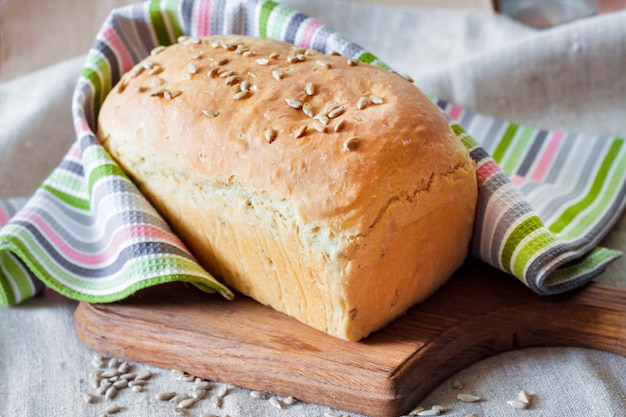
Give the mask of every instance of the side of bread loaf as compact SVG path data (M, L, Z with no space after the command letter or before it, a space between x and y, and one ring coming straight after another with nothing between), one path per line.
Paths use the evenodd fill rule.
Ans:
M275 41L238 36L189 39L155 52L122 77L117 87L107 96L99 115L98 138L160 212L201 263L210 272L236 290L329 334L349 340L358 340L379 329L437 290L464 261L472 229L477 193L474 164L434 104L411 83L391 72L334 55L328 56Z

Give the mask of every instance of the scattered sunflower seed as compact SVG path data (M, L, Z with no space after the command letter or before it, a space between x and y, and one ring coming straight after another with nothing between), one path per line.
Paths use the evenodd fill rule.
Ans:
M478 415L474 413L472 413L465 416L466 417L478 417Z
M164 71L163 67L159 66L155 64L148 72L149 75L155 75L160 73Z
M147 70L151 69L156 65L153 61L149 60L144 60L142 63L143 68ZM115 360L114 358L110 360Z
M199 400L204 399L206 396L208 392L206 389L200 389L192 391L191 395L194 399Z
M171 369L170 372L172 375L173 376L176 378L180 377L184 375L184 372L180 370L176 369Z
M124 77L118 85L117 91L118 93L122 93L126 88L128 84L128 82Z
M462 380L456 379L452 382L452 387L459 390L463 388L464 386L463 382L461 381Z
M264 135L265 139L268 143L273 143L276 139L277 135L277 131L273 128L269 128L264 131ZM219 394L224 386L220 386L220 391L218 391L218 395L222 396L224 396Z
M282 72L278 70L273 70L272 73L273 78L277 80L281 80L283 76L283 74Z
M424 410L417 413L416 415L419 416L437 416L441 414L441 411L437 409L427 409L429 410Z
M307 129L307 125L302 125L295 131L294 136L296 138L301 138L305 134Z
M187 71L191 74L196 74L198 70L198 66L193 63L190 63L187 67Z
M223 384L219 386L216 393L218 397L225 397L228 393L230 388L229 385L225 384ZM269 130L273 130L275 135L276 134L278 133L273 129L267 129Z
M129 366L128 362L124 361L119 365L118 370L120 373L121 374L127 374L130 369L130 364Z
M245 80L241 82L240 87L241 91L245 91L249 90L250 85L249 82L250 81Z
M93 358L91 363L92 363L93 366L97 368L103 368L104 366L104 362L95 358Z
M402 74L401 77L408 81L412 83L414 82L414 79L410 76L407 74Z
M197 53L193 53L191 56L192 59L198 59L202 58L203 54L203 52L195 52Z
M271 54L270 52L269 58L271 59L275 59L279 58L279 53L277 52L272 52Z
M288 405L294 405L298 400L295 398L291 396L289 396L283 400L283 404L284 403Z
M246 91L242 91L236 94L232 97L235 100L240 100L245 98L248 97L250 89Z
M168 401L175 397L178 394L175 392L164 392L157 394L155 398L160 401Z
M121 379L113 383L113 386L119 389L125 388L130 385L129 384L128 380L124 379Z
M313 126L314 129L321 133L325 133L326 131L326 127L324 124L317 122L318 123L314 123Z
M136 377L136 373L132 372L128 373L125 373L121 375L120 376L121 379L131 380L135 378Z
M150 51L150 55L153 56L157 55L165 49L165 46L161 45L154 48Z
M332 64L330 62L321 60L317 60L316 63L316 64L325 68L328 69L332 67Z
M151 371L149 370L145 370L141 372L136 376L135 380L145 380L150 379L153 375Z
M331 51L329 55L334 56L341 56L341 53L337 51L333 51L335 50Z
M314 114L312 105L309 103L304 103L302 107L302 110L306 116L311 117L313 117Z
M357 109L361 110L368 106L370 102L368 98L366 97L360 97L356 105Z
M213 406L217 408L221 408L222 404L222 397L216 396L214 396L210 398L210 401Z
M348 151L352 151L356 150L359 146L360 143L358 138L356 137L350 137L345 141L343 145L344 149Z
M137 64L130 72L131 77L134 78L136 77L143 72L145 68L144 67L142 64Z
M241 85L240 83L236 83L238 84L234 84L231 88L231 90L233 93L237 93L241 91L242 91Z
M182 43L190 39L190 37L185 35L182 35L178 37L177 40L178 43Z
M298 53L300 54L296 54L296 58L298 62L302 62L306 60L306 55L302 53Z
M307 95L312 96L315 94L315 88L313 83L309 81L309 82L306 83L305 88L304 90Z
M229 59L225 57L221 58L215 63L220 66L227 64L229 61Z
M184 393L180 393L171 398L170 398L169 402L172 403L177 404L186 399L190 398L190 396L189 395Z
M424 407L418 406L409 412L408 416L416 416L418 412L424 411Z
M178 415L182 415L184 416L188 415L188 411L185 409L177 407L175 407L173 411L174 411L174 413Z
M345 120L340 120L335 126L333 130L334 132L338 132L343 128L345 124Z
M89 404L95 402L95 397L92 395L88 393L82 393L82 397L85 402Z
M277 398L276 397L272 397L269 399L269 403L275 407L281 409L285 408L284 407L283 403Z
M147 382L146 380L136 379L129 382L128 381L128 386L132 387L135 386L144 386L148 383Z
M103 411L108 414L113 414L117 413L121 411L121 407L117 405L114 404L109 406Z
M252 398L261 399L265 399L266 397L264 393L257 391L252 391L251 390L250 395Z
M319 114L314 117L314 118L320 121L323 124L327 126L330 120L329 116L323 114Z
M370 102L374 104L381 104L383 103L383 99L380 97L376 95L371 95L369 98Z
M442 405L434 405L430 408L432 409L436 409L440 411L441 413L445 413L445 412L449 411L448 407L446 407Z
M463 402L477 402L482 400L482 398L478 396L473 395L464 393L457 395L457 399Z
M257 64L262 65L264 66L269 64L269 60L265 58L260 58L256 60Z
M226 84L227 86L232 85L238 81L238 76L234 75L230 75L226 80Z
M524 402L528 404L531 402L531 396L524 390L523 390L518 393L517 400Z
M328 113L328 118L334 118L340 115L344 112L344 108L345 107L341 106L334 109Z
M216 117L221 113L217 110L202 110L202 113L207 116L210 117L216 118L214 117Z
M101 373L101 377L105 378L109 378L120 375L119 374L119 371L116 369L109 369L107 370L106 370Z
M291 107L295 109L299 109L303 107L303 103L301 101L291 98L286 98L285 100L287 104Z
M219 68L217 67L213 67L208 73L209 76L213 78L217 76L218 76L219 70Z
M116 397L118 391L116 387L112 386L111 386L106 390L104 395L107 400L110 400Z
M194 385L193 390L205 390L209 388L210 386L210 382L208 381L199 381Z
M224 72L219 74L219 77L222 78L226 78L231 76L235 74L235 71L231 70L228 70Z
M298 62L298 58L294 55L290 55L287 57L287 61L290 63L294 63Z
M525 409L527 408L529 404L527 402L516 400L509 400L508 399L507 404L514 408L519 409Z
M189 399L182 400L177 406L180 408L189 408L195 404L196 400L195 398L187 398Z
M144 392L145 389L144 386L138 385L134 385L136 386L132 386L131 389L134 392Z

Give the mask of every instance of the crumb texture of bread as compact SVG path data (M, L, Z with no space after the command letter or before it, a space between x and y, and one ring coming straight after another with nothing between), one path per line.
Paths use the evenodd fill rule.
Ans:
M437 290L464 261L472 231L477 194L474 163L436 106L411 83L390 71L335 55L325 55L276 41L239 36L216 36L198 39L187 39L166 48L160 48L124 75L104 101L98 120L98 139L163 216L204 267L234 289L319 330L355 342L380 329Z

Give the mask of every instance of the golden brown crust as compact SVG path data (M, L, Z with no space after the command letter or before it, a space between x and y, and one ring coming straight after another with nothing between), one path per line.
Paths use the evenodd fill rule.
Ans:
M345 58L301 50L275 41L228 35L178 43L145 60L147 69L130 71L107 97L99 115L99 139L169 221L205 267L238 290L322 330L355 341L381 327L440 286L464 259L473 221L476 191L473 163L439 111L415 86L395 74L367 64L351 65ZM325 126L319 113L331 103L336 103ZM438 230L438 236L423 233Z

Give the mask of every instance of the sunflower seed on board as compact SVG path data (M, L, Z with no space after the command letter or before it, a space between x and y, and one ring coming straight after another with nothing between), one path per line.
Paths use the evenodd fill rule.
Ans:
M180 415L187 416L188 414L188 410L182 408L176 407L175 406L174 410L173 410L175 414Z
M318 60L317 62L316 60L316 64L325 68L328 69L332 67L332 64L330 62L322 60Z
M314 129L321 133L325 133L326 131L326 127L324 124L320 123L314 123L313 126Z
M128 362L124 361L118 366L118 370L120 374L124 374L128 373L131 367L131 366Z
M256 60L256 62L257 64L262 65L264 66L269 64L269 59L265 58L260 58Z
M283 404L284 403L291 406L292 405L294 405L298 400L292 396L289 396L283 400Z
M145 391L145 387L144 386L136 385L131 387L131 390L134 392L140 393Z
M517 400L509 400L508 399L507 404L514 408L519 409L525 409L527 408L529 404L526 402L521 401Z
M230 387L226 384L223 384L219 386L216 392L216 395L220 397L224 397L228 394L229 390Z
M104 368L105 366L104 361L93 358L91 364L96 368Z
M328 113L328 118L332 119L340 115L344 112L344 108L343 106L339 106Z
M464 393L457 395L457 399L463 402L477 402L482 400L482 398L478 396L473 395Z
M425 410L424 407L418 406L409 412L408 416L415 416L420 412Z
M445 412L449 411L449 408L445 406L441 405L434 405L430 408L432 409L436 409L440 411L441 413L445 413Z
M351 137L344 141L343 146L345 150L350 151L354 151L358 148L360 143L358 138L356 137Z
M134 379L136 380L129 381L128 384L129 387L140 386L144 386L148 383L146 380Z
M472 413L465 416L466 417L478 417L478 415L474 413Z
M201 417L219 417L218 415L209 413L204 413L199 416Z
M245 90L247 91L240 91L240 92L235 94L232 98L235 100L239 100L247 98L250 90Z

